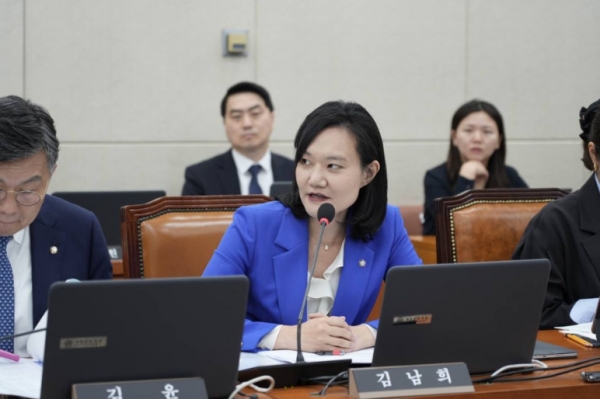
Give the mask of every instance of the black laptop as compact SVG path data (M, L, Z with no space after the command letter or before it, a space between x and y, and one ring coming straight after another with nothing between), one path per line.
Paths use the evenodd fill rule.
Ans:
M431 265L416 267L393 267L388 273L380 320L373 358L373 366L403 365L437 363L465 362L471 374L491 372L505 365L524 363L531 363L551 264L545 259L456 264Z
M80 206L94 213L99 221L107 243L111 259L122 259L122 254L120 224L120 208L127 205L143 204L155 199L166 195L166 191L155 190L153 191L108 191L86 192L56 192L51 195L64 199L67 201Z
M192 377L203 377L210 398L226 397L235 389L249 285L246 276L225 277L120 280L122 281L88 281L77 284L58 283L52 286L49 295L49 314L46 338L41 395L42 399L70 399L72 384L82 383Z

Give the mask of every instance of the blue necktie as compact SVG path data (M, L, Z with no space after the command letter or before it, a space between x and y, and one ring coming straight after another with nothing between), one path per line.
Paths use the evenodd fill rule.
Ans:
M248 171L249 171L251 175L251 179L249 187L249 194L261 194L263 193L261 188L258 183L258 179L257 176L258 174L262 169L261 165L255 164L250 167Z
M12 268L7 255L7 245L11 237L1 236L0 239L0 336L14 335L14 281ZM14 353L14 340L0 341L0 349Z

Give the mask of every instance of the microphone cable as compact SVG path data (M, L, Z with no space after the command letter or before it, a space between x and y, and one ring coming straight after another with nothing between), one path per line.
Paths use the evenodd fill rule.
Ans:
M600 364L600 357L594 357L588 359L559 366L553 366L541 369L537 368L531 368L509 371L495 376L471 381L475 384L479 384L497 382L513 382L537 380L552 378L564 374L597 364ZM551 370L562 370L562 371L540 376L516 378L504 378L512 375L524 373L529 373L537 371L541 371L545 372Z
M23 336L24 336L40 332L42 332L46 331L46 328L40 328L42 329L33 330L17 334L4 336L0 337L0 341L8 340Z

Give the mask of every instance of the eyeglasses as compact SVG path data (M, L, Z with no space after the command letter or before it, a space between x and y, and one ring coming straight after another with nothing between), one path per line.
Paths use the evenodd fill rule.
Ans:
M0 202L4 201L7 197L9 193L15 193L15 199L20 205L27 206L33 206L39 203L44 195L45 195L49 184L49 180L42 194L35 191L25 190L21 191L7 190L0 188Z

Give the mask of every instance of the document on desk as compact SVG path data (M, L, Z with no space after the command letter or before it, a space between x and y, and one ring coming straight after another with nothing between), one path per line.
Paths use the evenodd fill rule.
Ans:
M31 359L21 358L19 362L12 362L4 359L0 359L0 395L10 395L22 397L38 399L41 394L42 366Z
M596 340L596 334L591 332L592 322L588 323L584 323L568 326L556 327L560 333L567 334L575 334L586 337L591 339Z
M306 362L317 362L346 359L351 359L354 364L371 364L372 362L374 347L339 355L320 355L313 353L303 352L304 358ZM296 363L297 352L292 350L273 350L271 351L258 352L261 356L265 356L273 359L288 363Z

